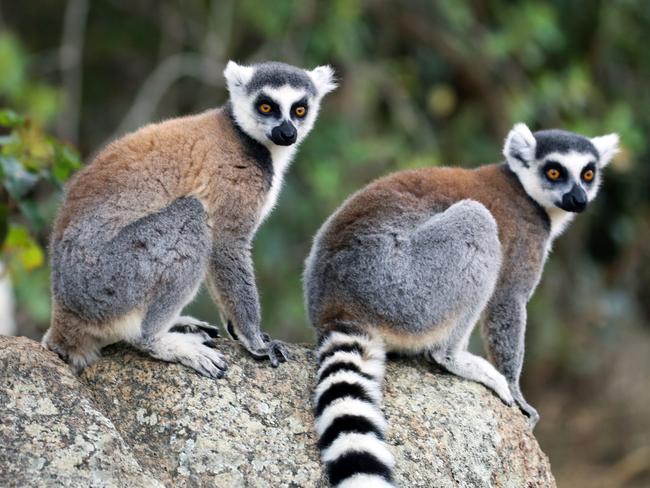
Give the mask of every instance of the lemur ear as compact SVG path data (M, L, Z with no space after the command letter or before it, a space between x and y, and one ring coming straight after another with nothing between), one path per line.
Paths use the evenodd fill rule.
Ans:
M619 136L615 132L607 135L592 138L591 141L596 148L600 156L599 162L599 166L602 167L606 166L619 151Z
M530 163L535 160L536 139L528 127L523 123L517 123L510 131L504 143L503 153L509 165L521 164L525 167L529 167Z
M311 71L307 71L316 87L319 96L323 96L336 88L337 84L334 75L334 71L332 67L328 65L324 65L315 68Z
M229 92L243 90L253 76L254 68L237 64L235 61L230 60L227 65L224 71L224 76L227 82Z

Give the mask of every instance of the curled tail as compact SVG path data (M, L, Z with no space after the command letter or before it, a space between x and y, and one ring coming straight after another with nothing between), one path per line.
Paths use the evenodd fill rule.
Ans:
M384 441L386 422L381 412L381 386L384 374L385 354L383 343L364 334L355 334L333 331L324 337L318 350L319 367L316 391L314 399L315 405L316 428L321 458L326 466L330 483L338 488L383 487L392 487L392 472L394 460Z

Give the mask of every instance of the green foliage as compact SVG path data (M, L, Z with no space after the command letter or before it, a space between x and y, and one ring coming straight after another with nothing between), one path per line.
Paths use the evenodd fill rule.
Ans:
M483 1L479 2L394 0L388 1L333 0L328 2L285 0L264 3L254 0L181 1L137 2L99 0L89 2L78 89L70 82L61 44L64 2L2 2L0 20L0 106L12 109L0 111L0 241L16 294L21 331L37 337L49 320L49 270L43 253L58 203L60 186L80 164L75 150L47 134L59 133L75 95L81 98L78 137L80 151L88 157L109 140L127 113L143 104L153 106L135 125L221 105L227 96L220 72L228 58L244 62L274 59L309 67L332 63L341 86L325 100L318 123L299 151L274 212L255 238L255 264L263 306L263 327L276 337L291 340L312 340L302 305L301 272L313 235L325 218L349 195L373 179L391 171L444 164L470 167L500 159L502 141L513 122L524 121L533 129L559 127L591 135L620 132L623 151L607 169L603 188L596 201L556 242L539 287L528 307L527 355L524 380L533 400L550 398L551 406L540 405L545 425L560 425L555 445L566 445L571 411L580 417L576 435L581 439L591 422L599 433L593 446L608 445L594 454L598 467L576 469L575 457L588 449L569 449L553 459L559 485L578 486L573 473L596 473L588 486L618 486L599 477L604 471L601 460L622 460L616 465L626 473L640 456L625 457L622 431L638 432L638 445L647 445L647 398L628 393L641 388L615 386L613 399L607 396L607 376L622 364L633 364L619 376L631 385L648 384L638 372L646 365L650 312L650 151L647 136L650 132L650 58L647 54L650 12L646 1L587 2L576 0ZM204 291L188 311L215 323L216 309ZM199 55L206 63L199 69L166 62L180 54ZM562 396L575 398L573 406L551 402ZM599 401L607 406L600 413L587 408ZM564 385L567 395L550 395ZM561 479L563 461L570 476ZM641 481L623 486L649 486Z
M59 192L62 185L80 165L80 159L76 150L45 132L43 126L50 122L60 107L58 91L44 82L32 81L28 75L29 60L19 42L10 34L3 32L0 36L0 72L4 74L0 79L0 257L4 267L10 274L16 292L19 308L32 320L42 325L49 321L48 271L45 265L45 242L53 214L51 203L52 192Z
M79 157L73 149L50 136L47 136L37 124L9 109L0 110L0 130L4 135L0 137L0 182L4 190L0 204L0 233L4 257L8 260L10 270L19 264L28 271L43 265L44 255L41 247L30 233L28 227L37 232L42 229L45 221L32 197L33 190L41 182L59 187L80 165ZM16 223L24 222L27 226Z
M41 125L51 121L61 107L59 92L54 88L46 83L30 79L27 71L29 59L20 43L11 33L4 31L0 33L0 78L0 98L4 100L4 104L8 105L22 113L29 114L30 119Z
M318 124L299 152L275 211L255 240L255 260L263 302L265 326L274 334L294 340L311 338L302 309L300 274L314 231L345 197L376 177L394 170L445 164L472 166L500 159L502 139L512 124L522 119L533 128L561 127L591 135L620 132L624 150L608 170L604 188L593 208L557 243L551 263L530 311L532 347L531 362L589 335L591 321L580 319L570 332L562 328L585 303L563 300L561 284L594 268L605 271L591 274L590 301L608 301L613 287L634 301L644 294L650 274L636 252L648 222L649 150L650 114L650 59L641 48L650 30L648 11L641 0L595 3L588 8L579 1L415 2L411 1L369 2L342 0L323 2L278 1L270 8L252 0L222 2L166 2L154 16L144 2L91 2L83 49L83 94L79 140L83 154L90 155L109 139L135 101L152 93L137 93L156 68L178 53L196 53L220 66L229 58L245 62L272 58L310 67L325 63L333 64L342 84L325 102ZM36 15L17 4L3 10L3 18L15 31L0 35L0 101L15 111L0 111L0 145L3 197L0 203L0 232L18 232L24 249L33 249L19 229L25 229L42 250L54 213L57 189L80 164L74 149L44 134L71 94L64 96L52 83L61 79L56 66L61 33L50 25L63 22L60 8L45 2ZM227 98L218 73L179 73L154 101L156 120L221 104ZM648 322L644 307L611 307L600 318L613 323L638 324ZM208 297L199 299L192 310L210 321L217 317ZM554 360L565 365L566 357L558 353Z

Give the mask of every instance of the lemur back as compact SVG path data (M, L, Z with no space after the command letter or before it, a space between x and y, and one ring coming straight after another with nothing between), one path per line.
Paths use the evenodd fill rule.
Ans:
M212 219L219 218L222 212L232 212L233 199L239 200L241 204L258 212L273 175L271 159L259 161L240 142L238 134L227 109L216 109L196 115L172 119L156 124L149 125L109 145L96 156L93 162L73 177L67 188L65 201L58 215L53 231L52 240L57 242L72 221L81 228L80 220L104 220L106 225L119 229L127 224L161 209L170 202L178 198L192 196L200 200ZM108 240L112 237L111 232L102 232L97 238ZM250 212L249 219L256 220L255 212ZM211 189L221 187L222 191L216 192Z
M377 244L378 234L384 233L391 238L386 244L389 252L400 247L400 243L410 242L418 227L425 226L428 219L446 210L454 203L470 199L486 208L497 223L496 229L504 256L511 259L524 258L531 263L527 268L536 268L543 262L545 255L545 242L549 234L548 216L525 192L512 172L504 165L491 165L472 170L453 168L433 168L400 172L378 180L350 198L327 222L318 233L307 265L306 276L313 276L317 283L306 282L308 313L313 324L327 324L333 320L351 315L348 292L340 289L334 276L350 268L363 274L357 266L330 266L331 260L349 258L351 249L360 238L369 240L368 245ZM328 263L328 267L321 272L312 272L310 268L315 263ZM322 299L310 299L310 292L328 296L327 307ZM368 284L381 294L385 283ZM535 282L540 270L535 270L528 279ZM514 267L503 272L519 273L526 271ZM345 252L333 257L339 249ZM363 260L369 259L366 255L360 254ZM338 301L345 305L337 306Z
M275 204L284 173L298 145L313 128L323 96L335 87L331 68L323 66L310 71L279 63L264 63L248 67L229 62L224 72L231 98L223 108L149 125L112 143L67 184L65 199L54 227L51 242L53 313L51 326L42 341L79 371L99 356L100 347L123 339L160 360L179 362L209 377L220 378L228 368L224 357L214 349L218 327L179 314L195 296L204 276L230 335L257 357L269 359L273 367L287 359L286 347L260 331L260 309L251 256L251 243L257 228Z
M531 426L537 421L537 413L524 399L518 384L522 366L526 303L538 282L550 246L554 221L563 224L565 216L559 216L534 189L558 193L562 212L584 210L581 193L591 200L597 191L596 173L610 160L617 140L587 139L571 133L531 133L518 124L509 135L504 152L507 163L484 166L476 169L434 168L399 172L380 179L349 198L323 225L316 236L305 267L304 284L308 314L319 338L319 368L315 398L316 427L322 456L332 485L340 487L392 486L394 460L384 441L386 423L380 411L385 351L420 353L452 374L481 383L494 391L507 405L515 402L530 418ZM490 362L466 351L470 335L481 316L486 347L494 366ZM555 174L562 162L566 166L564 183ZM537 140L547 149L534 152Z

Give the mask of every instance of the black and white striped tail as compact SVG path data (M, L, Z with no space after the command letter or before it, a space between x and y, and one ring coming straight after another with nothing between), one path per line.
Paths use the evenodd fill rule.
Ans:
M386 422L381 412L381 387L384 373L385 353L382 341L364 335L350 334L336 331L328 334L321 343L318 351L319 367L315 397L316 428L321 458L326 466L330 482L336 488L382 488L393 487L392 478L394 459L383 440Z

